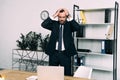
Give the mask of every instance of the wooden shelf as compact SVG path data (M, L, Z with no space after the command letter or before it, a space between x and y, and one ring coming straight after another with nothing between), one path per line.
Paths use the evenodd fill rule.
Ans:
M80 25L87 26L97 26L95 27L99 26L103 26L106 25L104 26L110 25L114 25L114 23L89 23L83 24L79 23Z
M104 11L106 9L115 10L115 8L95 8L93 9L76 9L76 11Z
M95 70L108 71L113 71L113 69L108 67L99 66L91 65L84 65L90 67L91 67Z
M115 40L111 38L112 39L100 38L93 38L81 37L76 37L77 39L86 40Z
M84 55L91 55L104 56L108 56L113 57L113 54L109 54L97 52L78 52L78 56L81 56L81 54Z
M112 68L100 66L90 65L84 65L82 66L92 67L93 69L93 70L106 71L111 71L112 73L113 69ZM72 67L78 68L80 66L75 66L75 65Z

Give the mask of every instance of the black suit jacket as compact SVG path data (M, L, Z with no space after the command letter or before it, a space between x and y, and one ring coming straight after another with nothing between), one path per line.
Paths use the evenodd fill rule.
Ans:
M67 21L64 23L63 38L65 49L65 54L68 56L72 56L76 54L77 54L77 52L75 48L73 36L72 38L72 32L79 30L80 26L75 20L71 20L73 21ZM46 50L45 48L45 53L49 55L51 55L55 53L54 50L55 52L56 46L56 41L58 40L58 36L60 23L58 21L52 20L49 18L48 18L40 25L43 27L49 30L51 30L51 34L49 42L47 45Z

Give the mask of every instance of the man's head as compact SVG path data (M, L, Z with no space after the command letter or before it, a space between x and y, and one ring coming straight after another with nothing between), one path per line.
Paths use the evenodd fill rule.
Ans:
M62 24L64 24L67 19L68 15L67 16L64 9L61 9L59 12L58 17L58 21Z

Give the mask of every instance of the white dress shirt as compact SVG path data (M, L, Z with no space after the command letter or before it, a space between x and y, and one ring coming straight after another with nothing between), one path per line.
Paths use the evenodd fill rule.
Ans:
M62 51L66 50L65 49L63 38L63 35L64 25L62 25ZM56 50L58 50L58 40L56 43ZM61 25L60 24L60 26L61 26Z

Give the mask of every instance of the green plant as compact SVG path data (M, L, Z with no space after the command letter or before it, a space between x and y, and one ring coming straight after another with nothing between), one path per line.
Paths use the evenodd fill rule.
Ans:
M26 35L28 47L30 50L34 50L34 51L38 49L38 42L40 35L40 34L35 33L37 32L31 32L33 31L30 32Z
M38 47L41 47L44 52L45 50L45 49L48 43L49 39L49 34L45 35L44 39L41 34L39 38L40 42L40 46Z
M21 33L20 39L22 40L18 40L15 42L19 43L17 45L20 49L25 50L26 49L28 45L27 46L26 36L25 36Z
M49 39L49 33L47 36L46 34L44 38L41 33L38 34L35 32L30 31L27 35L23 35L22 32L20 38L22 40L17 40L16 43L17 41L17 46L21 49L23 50L28 49L34 51L38 50L39 46L44 52Z

